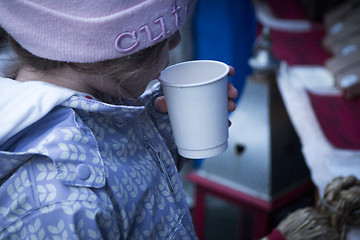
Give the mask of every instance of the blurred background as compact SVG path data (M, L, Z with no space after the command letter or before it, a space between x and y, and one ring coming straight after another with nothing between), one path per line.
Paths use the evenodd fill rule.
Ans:
M222 61L236 68L236 74L229 79L240 92L237 101L237 110L229 115L232 125L229 129L229 149L221 155L208 159L189 161L182 170L181 174L196 228L200 239L259 239L269 234L284 218L298 209L306 207L314 207L323 196L326 185L337 176L358 175L360 171L357 165L351 170L326 170L326 168L337 168L325 156L340 154L340 161L347 161L347 156L341 154L355 154L359 159L360 142L360 130L357 126L360 119L359 106L346 106L352 118L338 118L328 126L323 123L330 119L329 114L322 106L342 111L340 104L359 104L352 101L360 95L359 81L354 77L344 85L339 84L344 77L337 72L339 63L346 57L339 57L335 52L347 47L349 52L357 51L357 40L350 41L360 34L360 27L347 28L341 33L341 25L350 15L358 20L350 20L350 26L359 25L360 21L360 1L320 0L198 0L196 8L192 16L182 28L182 43L171 55L171 63L197 59L208 59ZM360 57L345 58L353 67L353 75L359 76ZM283 77L291 79L294 88L285 89L280 81ZM328 91L332 95L318 95L319 89ZM339 101L330 106L328 100L329 96ZM345 134L353 131L359 134L355 137ZM339 123L352 127L345 129L340 127ZM314 138L318 131L322 138ZM296 72L297 76L293 77L289 72ZM340 113L332 112L332 117L337 114L343 117ZM339 135L343 138L339 146ZM350 42L345 47L343 42ZM356 42L355 47L348 47ZM335 36L340 32L341 36Z

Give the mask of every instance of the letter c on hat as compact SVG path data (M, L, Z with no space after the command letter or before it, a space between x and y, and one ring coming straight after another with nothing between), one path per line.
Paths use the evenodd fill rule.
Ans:
M120 52L123 53L127 53L132 51L136 49L138 46L140 44L136 34L136 31L131 31L133 32L124 32L122 33L116 38L115 43L115 49ZM133 43L130 46L126 47L122 46L122 43L125 38L131 38Z

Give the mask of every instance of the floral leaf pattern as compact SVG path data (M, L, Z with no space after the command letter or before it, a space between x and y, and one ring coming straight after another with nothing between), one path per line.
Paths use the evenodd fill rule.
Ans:
M143 106L129 102L128 106L107 104L96 101L74 96L51 112L37 124L41 130L48 126L41 121L55 121L54 126L43 131L43 138L27 142L21 138L18 143L22 151L16 151L16 146L10 151L0 151L0 163L3 167L0 171L0 178L7 177L0 187L0 239L145 239L197 239L192 223L186 200L169 146L173 146L168 120L162 115L156 116L155 112L149 111ZM154 160L154 154L148 150L148 143L160 158ZM167 146L163 139L167 140Z

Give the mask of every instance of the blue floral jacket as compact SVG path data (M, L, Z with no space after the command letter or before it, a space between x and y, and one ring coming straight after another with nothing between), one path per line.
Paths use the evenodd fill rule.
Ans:
M157 93L153 88L141 97L141 104L132 101L124 105L115 105L104 103L75 92L55 86L38 82L19 83L9 79L0 78L1 94L7 97L7 101L0 97L0 126L0 210L0 239L182 239L197 239L191 219L189 210L176 167L176 149L172 140L167 115L156 112L150 105Z

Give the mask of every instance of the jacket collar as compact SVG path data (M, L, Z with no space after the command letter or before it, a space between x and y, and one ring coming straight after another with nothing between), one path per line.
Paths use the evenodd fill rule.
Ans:
M29 82L20 82L7 78L0 78L0 87L1 91L0 98L0 116L2 116L0 119L0 145L7 141L11 137L40 119L43 117L56 106L62 103L75 94L75 91L40 82L33 81Z
M116 120L121 122L126 121L138 116L144 112L145 108L138 100L123 100L123 105L110 104L99 101L95 99L88 99L86 94L80 93L75 91L39 81L21 82L6 78L0 78L0 89L7 89L0 94L0 116L6 116L0 118L0 145L2 145L26 128L31 129L33 123L44 124L48 118L56 119L62 116L67 117L66 121L70 121L71 128L56 128L42 136L42 141L39 141L29 149L12 152L0 151L0 163L2 167L0 170L0 178L3 178L33 156L41 156L50 158L56 166L59 179L66 184L75 186L102 187L105 183L105 172L102 159L95 139L85 124L82 124L81 119L76 117L75 111L81 113L98 113L111 116ZM68 136L77 136L84 140L80 141L75 153L71 146L71 138ZM65 107L66 114L62 113L54 118L54 114L59 114L60 107ZM61 139L52 139L50 144L50 139L55 136ZM81 151L88 148L89 150Z
M72 90L47 83L38 81L20 82L7 78L0 78L0 89L2 89L0 96L0 116L7 116L0 118L0 146L11 137L37 121L46 115L55 107L60 105L69 107L78 110L89 112L94 112L113 115L117 120L122 121L135 117L142 113L146 108L137 100L122 100L121 104L115 101L116 104L110 104L99 101L95 99L90 99L86 98L87 94L77 92Z

